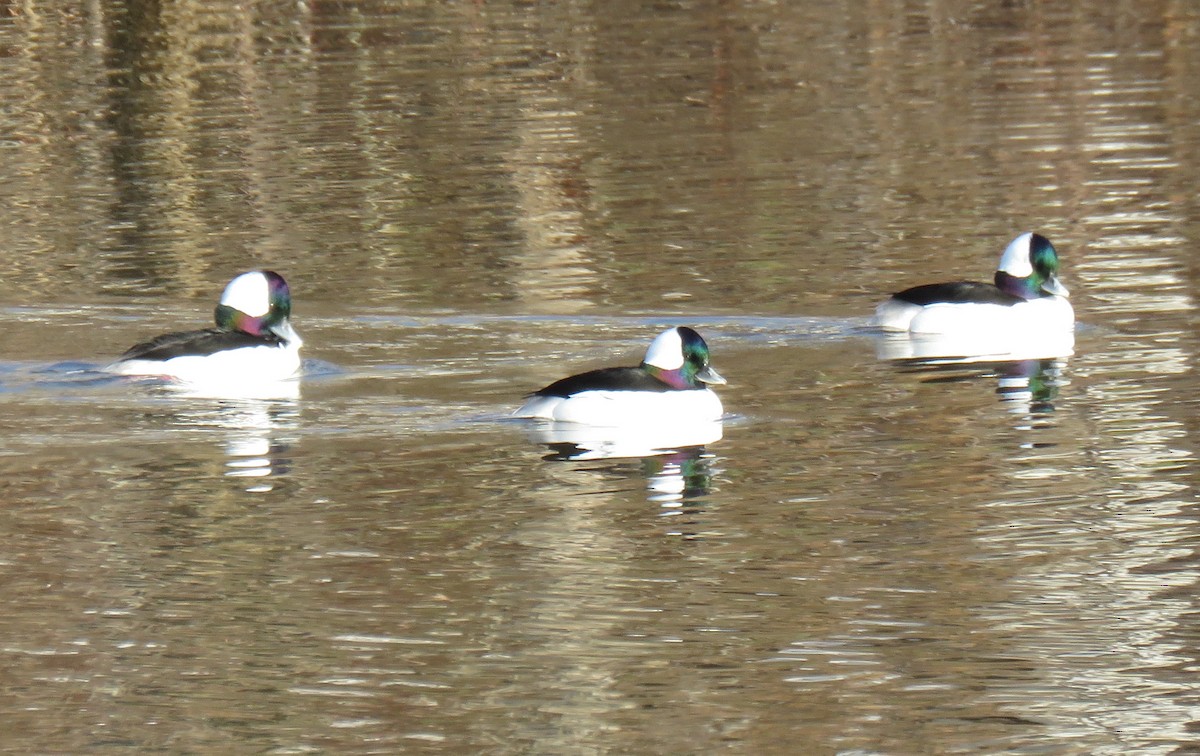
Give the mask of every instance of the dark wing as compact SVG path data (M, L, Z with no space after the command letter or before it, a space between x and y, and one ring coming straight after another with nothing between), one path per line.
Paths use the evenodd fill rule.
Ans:
M237 331L215 328L202 330L168 333L131 347L120 357L120 361L137 360L163 361L182 356L206 356L223 350L257 346L274 346L280 343L279 339L272 337L264 338Z
M670 386L655 378L639 367L621 367L595 370L571 376L557 381L534 393L535 396L544 396L567 397L588 390L628 390L665 392L673 390Z
M920 306L942 303L975 303L1011 305L1021 302L1020 298L1002 291L994 285L976 282L960 281L956 282L922 285L894 294L893 298Z

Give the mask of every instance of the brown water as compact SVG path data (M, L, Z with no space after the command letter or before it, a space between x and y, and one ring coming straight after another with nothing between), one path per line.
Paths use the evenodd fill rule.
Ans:
M1200 744L1200 626L1196 436L1200 122L1200 10L1193 2L499 3L11 3L0 5L0 656L0 739L10 752L879 753L1174 753ZM1025 228L1045 232L1058 246L1081 326L1070 360L944 369L884 362L865 318L886 291L943 277L987 278L1006 241ZM506 415L527 391L581 368L636 361L652 335L670 323L691 323L709 339L731 419L705 449L664 457L563 461ZM237 271L268 266L288 276L311 375L295 397L231 400L189 397L83 373L154 332L207 325L219 289Z

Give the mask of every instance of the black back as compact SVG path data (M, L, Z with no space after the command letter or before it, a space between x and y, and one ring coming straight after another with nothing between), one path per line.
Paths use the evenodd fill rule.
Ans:
M120 360L140 360L163 361L182 356L207 356L223 350L259 346L276 346L284 343L280 339L272 335L261 337L238 331L216 328L200 330L169 333L131 347L121 356Z
M1013 305L1025 300L1004 292L994 285L976 282L959 281L955 282L922 285L894 294L893 298L920 306L942 303L973 303Z
M561 379L534 393L535 396L568 397L587 390L614 390L667 392L677 390L657 379L639 367L616 367L593 370Z

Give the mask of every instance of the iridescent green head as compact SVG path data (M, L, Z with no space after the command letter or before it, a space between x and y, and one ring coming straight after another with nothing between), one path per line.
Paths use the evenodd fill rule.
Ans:
M226 286L215 312L215 319L218 327L262 337L274 336L286 342L300 341L289 322L291 302L289 289L283 277L272 271L255 271L239 275Z
M1026 300L1049 296L1069 297L1069 291L1058 279L1059 262L1056 250L1047 238L1035 233L1026 232L1020 235L1009 244L1002 256L995 278L995 286L1008 293Z
M665 383L677 389L694 389L703 388L705 384L723 384L727 381L709 365L710 357L707 345L697 332L687 327L675 327L663 332L650 345L641 366L646 371Z

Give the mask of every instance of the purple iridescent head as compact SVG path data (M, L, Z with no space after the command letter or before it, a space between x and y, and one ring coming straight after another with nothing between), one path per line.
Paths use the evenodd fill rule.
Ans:
M995 285L1007 293L1027 300L1051 296L1068 297L1069 291L1057 278L1059 262L1055 249L1047 238L1035 233L1026 232L1015 238L1008 246L1002 256L995 278Z
M709 350L703 338L690 327L674 327L660 334L651 344L642 363L641 367L655 377L674 388L685 389L701 388L706 384L723 384L727 381L709 365Z
M242 332L261 337L273 336L285 342L298 341L298 337L289 322L291 303L289 289L283 277L272 271L256 271L238 275L226 286L215 312L215 319L218 327Z

